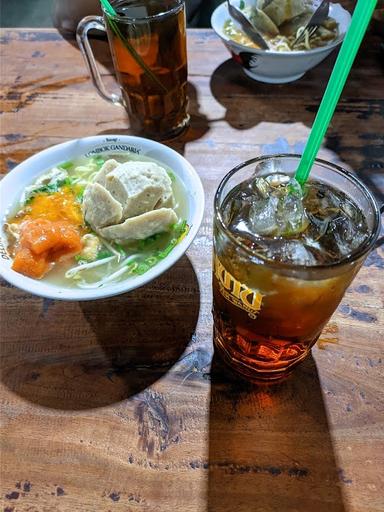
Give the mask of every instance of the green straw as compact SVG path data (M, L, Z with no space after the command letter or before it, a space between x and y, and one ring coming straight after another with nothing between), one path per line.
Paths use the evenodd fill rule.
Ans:
M295 174L296 179L302 186L306 181L310 173L311 169L336 107L356 55L368 26L371 17L378 0L359 0L354 11L350 26L347 32L334 67L313 125L301 159Z
M126 48L131 54L137 63L143 70L164 92L168 92L166 88L148 66L134 48L125 37L124 37L115 21L109 18L108 17L109 16L117 17L118 16L116 12L108 0L100 0L101 3L107 15L108 23L115 34L121 41Z

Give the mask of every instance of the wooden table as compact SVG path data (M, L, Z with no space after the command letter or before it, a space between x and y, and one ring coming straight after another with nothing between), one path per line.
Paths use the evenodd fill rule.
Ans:
M200 232L186 256L163 276L140 290L115 298L95 302L67 303L37 298L2 282L1 395L2 414L1 501L4 512L38 511L115 512L378 512L384 510L383 383L383 348L384 328L383 295L384 249L372 253L314 348L313 355L285 384L274 387L257 387L229 377L213 353L210 286L212 197L220 178L237 163L263 152L301 151L332 65L333 57L295 83L276 87L254 82L244 76L211 30L189 31L189 71L192 124L187 134L172 146L185 155L201 175L206 194L206 214ZM129 133L124 111L101 100L93 89L76 45L53 30L7 30L2 32L2 67L1 162L4 173L35 152L70 138L99 134ZM383 77L379 62L378 39L370 34L362 48L329 131L322 156L357 170L383 201ZM103 42L95 42L104 77L113 86L108 54Z

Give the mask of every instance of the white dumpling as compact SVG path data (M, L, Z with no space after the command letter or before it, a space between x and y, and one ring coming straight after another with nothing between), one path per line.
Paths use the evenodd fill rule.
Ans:
M167 174L168 181L167 179L163 184L163 193L155 207L156 208L171 208L175 205L174 199L171 180Z
M131 161L118 166L106 175L105 186L111 194L123 207L123 217L124 219L136 216L165 205L169 206L173 205L172 183L165 169L153 162L139 162Z
M305 0L273 0L263 7L263 12L278 26L279 26L286 21L290 20L304 13L308 10Z
M252 9L251 21L255 28L264 34L267 34L273 37L279 34L279 29L269 16L262 10L257 8Z
M92 183L86 187L84 194L82 206L84 217L85 219L90 225L95 230L102 227L121 222L123 209L120 203L114 199L110 193L102 186L98 183Z
M177 222L178 219L176 214L172 209L166 208L161 208L127 219L122 223L117 225L104 227L98 230L98 234L107 239L122 242L129 240L137 240L144 239L155 234L168 231L171 225Z
M105 187L106 175L112 171L121 164L113 159L109 159L104 163L96 175L93 181Z

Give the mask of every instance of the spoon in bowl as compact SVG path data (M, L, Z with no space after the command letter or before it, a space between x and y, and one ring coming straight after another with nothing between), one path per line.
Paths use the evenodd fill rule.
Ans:
M330 3L329 0L323 0L320 2L317 0L314 4L315 9L309 19L292 44L292 49L305 39L305 32L308 31L309 37L313 36L319 27L327 18L329 14Z
M229 13L232 18L238 23L245 34L259 47L266 50L270 48L266 41L263 37L256 29L246 16L236 7L230 3L230 0L227 0L227 4Z

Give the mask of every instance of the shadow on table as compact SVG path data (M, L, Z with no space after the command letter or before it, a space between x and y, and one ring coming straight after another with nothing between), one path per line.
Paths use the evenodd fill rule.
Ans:
M343 499L338 483L338 473L316 367L312 358L304 362L288 380L275 386L255 386L232 376L215 355L212 363L209 435L209 449L208 512L344 512Z
M318 69L311 70L301 79L291 83L283 84L266 84L247 77L239 65L230 58L217 67L213 73L210 82L210 88L213 96L225 109L224 119L232 127L239 130L247 130L262 122L269 122L290 123L299 122L310 126L313 121L315 112L326 85L323 71L317 80ZM330 67L333 61L333 57L329 57L326 61L322 63L322 67ZM299 109L298 107L298 98L301 98Z
M23 292L15 290L7 304L3 304L5 322L2 334L2 381L12 391L29 401L48 407L67 410L78 410L99 407L118 402L142 391L164 375L178 360L190 341L197 322L200 304L198 280L189 259L185 256L166 273L148 285L124 295L98 301L78 302L50 301L29 295L21 296Z

